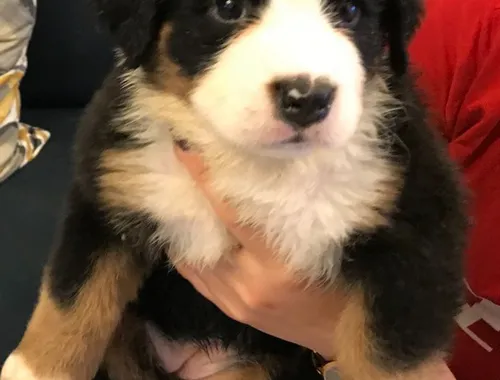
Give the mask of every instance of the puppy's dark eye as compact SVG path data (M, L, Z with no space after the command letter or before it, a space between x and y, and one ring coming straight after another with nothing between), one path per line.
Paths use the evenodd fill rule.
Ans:
M338 7L338 13L342 21L341 26L345 28L351 28L355 27L358 23L361 17L361 9L350 1L345 1L340 5Z
M233 23L238 21L245 17L247 13L247 4L246 0L215 0L215 5L214 14L220 21L228 23Z

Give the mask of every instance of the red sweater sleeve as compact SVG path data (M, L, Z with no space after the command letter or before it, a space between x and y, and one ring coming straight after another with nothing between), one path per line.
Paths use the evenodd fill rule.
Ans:
M474 225L470 235L470 242L467 257L467 280L476 294L500 305L500 0L428 0L425 20L410 46L410 55L412 63L421 74L418 83L429 104L437 126L448 142L450 155L462 168L466 181L472 193L471 209Z
M478 320L468 322L467 326L458 325L453 355L449 362L450 367L458 380L500 380L500 334L477 308L483 297L500 306L500 0L427 0L426 16L410 47L411 62L420 73L418 83L429 106L436 125L448 142L449 153L460 166L472 195L470 212L474 222L469 238L469 247L466 257L467 271L466 276L470 287L475 294L468 294L467 307L479 316Z

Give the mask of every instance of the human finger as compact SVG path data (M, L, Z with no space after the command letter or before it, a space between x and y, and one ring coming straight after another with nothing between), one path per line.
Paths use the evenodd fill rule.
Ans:
M176 269L181 276L191 283L191 284L199 293L215 304L216 298L209 288L205 281L201 278L196 270L187 265L182 264L176 266Z
M191 176L195 181L203 183L205 179L204 175L206 174L206 168L202 158L200 155L193 151L184 150L175 145L174 152L176 156L182 163L188 171Z
M209 185L208 180L208 174L202 158L200 155L194 152L185 151L178 147L175 147L175 153L178 158L184 165L186 169L198 186L202 191L211 204L214 210L222 221L231 224L237 223L236 222L238 218L236 211L229 205L214 194Z
M236 276L232 275L233 272L229 266L225 265L218 265L214 268L200 271L186 265L179 265L177 270L185 279L189 281L198 292L210 301L229 317L243 323L244 313L244 307L236 289L239 288Z

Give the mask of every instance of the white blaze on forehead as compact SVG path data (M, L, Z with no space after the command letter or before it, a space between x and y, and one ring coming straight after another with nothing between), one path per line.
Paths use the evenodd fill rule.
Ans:
M268 77L307 73L313 76L326 76L336 80L340 83L348 79L345 75L338 75L342 72L349 71L355 75L363 75L361 70L358 52L350 39L339 29L335 29L333 21L325 11L319 0L271 0L261 14L260 21L229 43L228 47L222 54L220 64L226 68L230 66L242 73L234 61L244 60L249 65L257 62L261 71L261 75Z
M255 30L254 38L264 50L273 52L277 55L263 57L271 70L277 75L295 75L302 72L311 74L313 76L326 76L341 82L343 78L335 74L342 70L346 69L349 64L356 63L351 61L353 55L358 56L355 48L342 32L335 30L332 21L324 11L320 1L316 0L271 0L267 8L262 15L262 20L259 26Z
M270 0L261 13L258 21L230 40L218 56L212 67L201 79L192 94L193 104L221 135L235 142L247 145L261 142L264 134L272 135L272 129L276 127L273 117L275 113L268 87L274 80L289 76L308 74L313 79L321 76L327 78L337 87L336 102L329 118L325 121L328 125L323 132L326 138L341 140L349 137L355 129L360 118L364 72L358 51L354 43L344 32L337 28L324 10L320 0ZM342 130L333 131L334 124Z

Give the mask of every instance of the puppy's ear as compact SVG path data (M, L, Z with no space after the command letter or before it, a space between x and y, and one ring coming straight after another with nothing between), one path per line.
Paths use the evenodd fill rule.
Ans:
M381 16L381 25L385 35L385 39L389 49L389 57L391 68L396 75L400 76L406 73L408 65L407 47L409 42L420 23L421 18L423 14L423 7L422 0L386 0L384 9Z
M156 17L156 4L157 0L90 0L97 12L99 22L111 35L115 44L121 49L125 56L127 64L133 68L138 67L142 59L147 53L155 39L158 28Z

